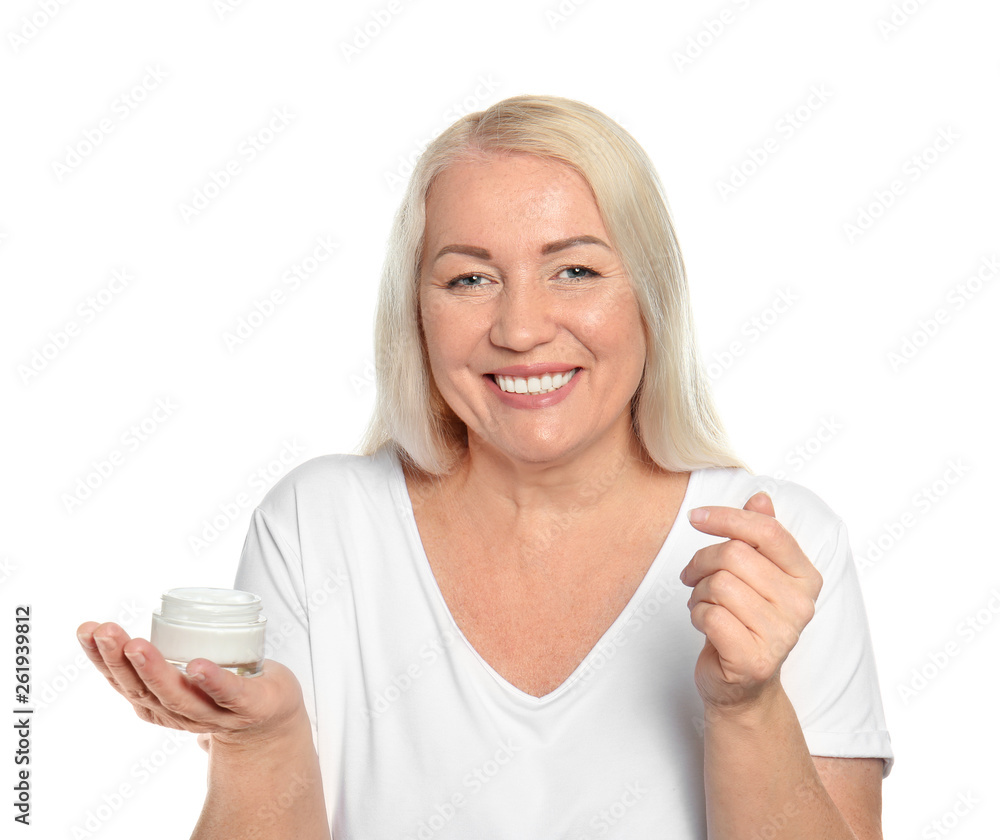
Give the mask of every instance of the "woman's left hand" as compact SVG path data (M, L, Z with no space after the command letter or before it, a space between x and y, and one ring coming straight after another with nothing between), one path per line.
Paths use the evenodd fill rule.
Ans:
M742 510L717 505L699 508L709 514L704 522L691 521L698 531L730 539L698 550L681 573L681 581L694 588L688 605L693 625L707 637L696 666L695 683L707 709L739 710L753 706L767 691L778 686L780 667L812 617L823 579L789 532L776 519L770 496L761 492L751 497Z

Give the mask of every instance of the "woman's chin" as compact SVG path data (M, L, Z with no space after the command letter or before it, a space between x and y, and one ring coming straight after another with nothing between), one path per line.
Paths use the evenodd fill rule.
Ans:
M494 438L490 439L480 438L476 441L476 449L493 451L498 457L505 457L515 462L539 465L573 459L579 452L583 443L579 440L538 436L528 439L522 436L515 439Z

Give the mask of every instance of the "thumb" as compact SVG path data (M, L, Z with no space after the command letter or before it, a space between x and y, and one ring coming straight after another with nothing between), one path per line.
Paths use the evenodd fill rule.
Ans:
M198 688L220 707L239 714L248 713L246 692L247 678L232 673L207 659L197 658L187 663L186 675Z
M768 494L762 490L750 497L744 506L744 510L750 510L770 516L775 518L775 512L772 500Z

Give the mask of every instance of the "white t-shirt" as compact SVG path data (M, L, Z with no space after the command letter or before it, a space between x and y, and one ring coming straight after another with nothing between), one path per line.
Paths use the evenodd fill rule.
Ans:
M327 454L290 470L267 494L253 514L234 586L260 594L267 619L268 657L287 665L300 680L318 751L332 833L337 840L442 840L449 838L704 838L706 834L703 776L703 706L692 677L705 637L690 624L689 589L678 577L697 549L723 540L691 527L686 511L702 504L742 507L755 490L767 487L777 515L824 577L815 614L782 667L781 678L814 756L883 757L886 776L894 760L883 712L866 614L845 526L823 501L804 487L731 468L695 469L672 530L632 598L589 655L563 684L540 699L516 689L490 667L463 636L447 608L423 550L399 459L387 448L372 456Z

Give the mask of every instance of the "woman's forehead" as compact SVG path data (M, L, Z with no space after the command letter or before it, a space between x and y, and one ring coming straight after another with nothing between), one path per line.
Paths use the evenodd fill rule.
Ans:
M600 215L590 187L576 170L558 161L524 155L519 158L461 162L440 173L428 192L425 208L425 235L431 238L455 236L460 233L486 235L499 228L544 228L539 235L555 239L578 234L578 230L560 232L568 222L590 228L600 223ZM598 235L599 231L585 231Z
M447 166L434 177L428 191L428 198L448 192L482 189L490 185L528 187L541 184L559 184L567 188L582 188L589 192L590 187L580 173L568 164L553 158L523 153L504 153L462 158Z

